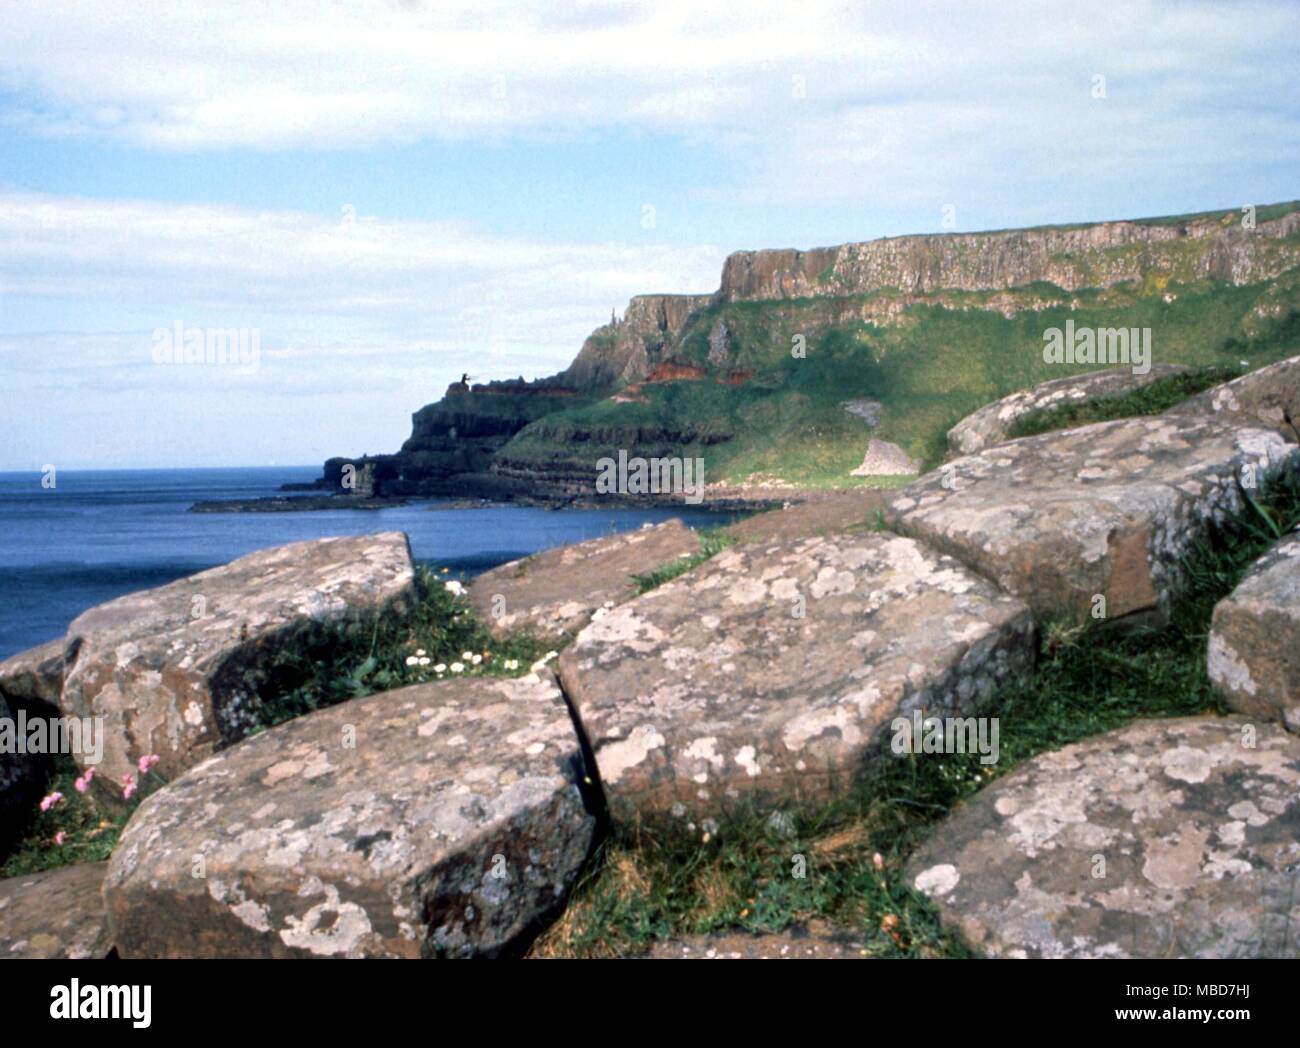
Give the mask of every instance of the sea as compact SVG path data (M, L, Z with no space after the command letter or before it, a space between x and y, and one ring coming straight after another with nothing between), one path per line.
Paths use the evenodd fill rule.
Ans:
M255 550L305 539L399 530L407 533L415 559L441 565L466 578L523 555L678 517L691 527L719 526L736 518L697 506L555 510L500 504L474 506L430 501L377 510L191 513L188 508L197 501L242 499L278 495L281 484L310 482L320 474L319 466L204 469L57 471L53 487L43 487L41 472L0 473L0 659L62 635L80 612L126 593L157 586L228 561Z

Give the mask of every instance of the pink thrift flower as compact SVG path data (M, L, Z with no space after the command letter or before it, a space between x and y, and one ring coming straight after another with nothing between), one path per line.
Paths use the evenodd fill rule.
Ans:
M145 755L140 757L137 765L139 773L142 775L148 774L153 767L160 761L160 756L156 754Z
M123 800L129 800L137 790L137 785L130 774L122 776L123 786Z
M47 811L59 803L63 798L63 794L59 792L55 791L43 798L40 803L40 810L43 812Z
M64 831L58 831L53 839L56 846L60 846L64 843L66 835Z

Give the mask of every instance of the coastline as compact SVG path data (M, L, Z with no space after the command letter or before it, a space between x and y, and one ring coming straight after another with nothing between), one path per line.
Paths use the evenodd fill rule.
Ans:
M684 507L695 511L729 513L757 513L835 497L856 489L811 488L732 485L709 486L700 501L689 502L679 496L669 495L634 496L615 494L560 494L543 491L508 495L497 493L478 495L462 492L447 496L361 496L340 494L281 496L267 496L238 499L197 501L188 508L190 513L270 513L344 510L369 511L423 504L439 509L474 509L489 506L521 506L553 510L618 508L631 509Z

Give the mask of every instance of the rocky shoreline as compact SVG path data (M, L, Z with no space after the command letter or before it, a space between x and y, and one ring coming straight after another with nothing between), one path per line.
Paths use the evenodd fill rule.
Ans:
M1292 926L1300 812L1299 533L1281 534L1217 603L1201 665L1229 713L1142 720L1035 754L999 778L996 728L1007 697L1035 680L1046 643L1064 628L1121 630L1169 618L1188 588L1187 554L1270 490L1300 491L1300 356L1243 376L1168 412L987 444L898 491L842 491L742 521L712 557L679 521L545 552L444 587L455 617L477 614L504 644L525 633L556 644L550 653L501 677L469 674L484 654L430 667L421 682L351 698L262 730L254 714L278 661L327 629L365 629L378 616L405 623L421 601L405 536L398 533L281 546L84 613L59 641L0 663L0 714L103 718L102 758L76 757L96 801L130 813L110 860L0 881L0 956L459 957L509 955L564 913L580 874L611 827L665 821L708 840L731 810L752 804L778 836L788 809L842 797L903 755L937 761L951 738L968 738L990 780L944 817L896 870L878 853L873 868L927 897L947 932L985 955L1052 957L1300 957ZM40 766L2 756L0 800L31 800ZM132 808L134 786L152 775L149 796ZM661 946L658 957L715 946ZM725 948L763 957L761 943ZM899 938L896 916L879 933Z
M273 496L245 499L199 501L190 506L188 511L192 513L256 513L340 510L375 510L408 505L410 500L404 498L384 497L355 497L343 495L331 495L313 496L302 496L278 497Z
M190 506L188 511L194 513L260 513L347 510L367 511L406 506L426 502L439 509L463 509L494 505L532 506L546 509L675 508L685 504L679 495L641 497L593 493L549 494L545 492L513 495L505 498L465 493L456 496L428 497L362 496L342 494L273 496L244 499L199 501ZM691 503L691 508L720 513L755 513L798 503L819 501L835 494L832 489L805 489L791 486L774 489L739 486L710 488L699 502Z

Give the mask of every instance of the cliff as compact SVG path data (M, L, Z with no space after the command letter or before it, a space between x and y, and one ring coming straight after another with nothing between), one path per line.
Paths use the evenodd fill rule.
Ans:
M493 457L518 431L552 411L590 402L590 396L560 382L559 378L528 383L521 380L468 385L453 382L440 401L423 407L412 415L412 433L396 454L332 458L325 463L324 474L317 487L342 493L364 496L474 496L509 497L527 494L527 490L490 474Z
M691 315L710 304L713 295L638 295L630 300L622 320L601 327L588 336L573 363L556 378L558 382L581 389L598 390L643 377L664 360L665 354L675 342Z
M791 249L735 252L725 262L717 298L723 302L856 295L888 288L912 292L1003 290L1045 281L1067 291L1107 287L1142 280L1148 272L1159 271L1183 281L1207 278L1239 284L1268 279L1297 262L1295 246L1280 243L1300 232L1300 212L1294 211L1247 230L1236 212L1178 220L1120 221L1073 227L1054 227L986 233L907 236L801 251Z
M450 388L442 400L414 414L412 435L396 454L361 460L331 459L321 485L338 489L346 464L370 466L377 495L569 496L590 491L598 458L614 454L706 456L713 481L766 475L798 483L846 483L873 438L891 442L918 462L933 463L942 453L946 429L960 417L1012 391L1063 375L1041 361L1042 330L1070 318L1080 325L1153 328L1159 362L1198 365L1237 363L1246 355L1264 363L1294 349L1300 308L1300 204L1259 206L1249 224L1237 210L1153 219L989 232L903 236L808 250L784 249L734 252L723 263L719 287L713 294L636 296L621 318L592 331L569 368L549 379ZM853 398L878 401L882 408L870 425L843 408Z

